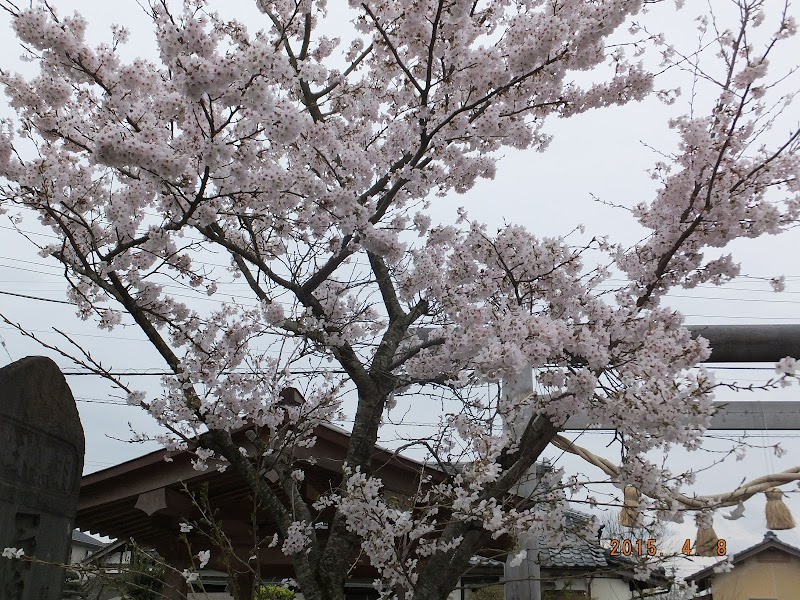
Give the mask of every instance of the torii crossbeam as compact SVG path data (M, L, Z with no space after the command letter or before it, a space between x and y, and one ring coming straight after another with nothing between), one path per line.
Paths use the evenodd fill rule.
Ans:
M696 336L702 336L708 340L712 351L708 363L775 363L787 356L800 358L800 325L781 324L777 325L699 325L687 327ZM800 401L742 401L714 401L717 411L710 421L709 430L800 430ZM612 425L600 423L590 426L586 416L576 415L569 419L563 430L614 429Z

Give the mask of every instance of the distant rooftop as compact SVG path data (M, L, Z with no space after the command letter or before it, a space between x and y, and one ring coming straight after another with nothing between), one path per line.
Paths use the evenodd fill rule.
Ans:
M77 529L74 529L71 537L73 544L78 544L91 547L98 548L102 547L106 545L105 543L89 535L82 532Z
M767 531L762 541L742 551L735 554L730 560L735 565L749 558L766 550L775 549L791 555L800 558L800 548L795 547L780 540L773 531ZM719 563L715 563L687 577L686 581L698 581L714 575L714 567Z

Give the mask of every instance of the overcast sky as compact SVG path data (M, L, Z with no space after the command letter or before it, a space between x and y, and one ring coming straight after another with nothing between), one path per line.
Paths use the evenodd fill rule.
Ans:
M593 195L608 202L630 206L653 197L654 185L646 171L657 158L643 143L669 152L676 140L666 125L667 117L686 111L685 97L669 108L652 98L640 104L598 111L563 122L550 123L555 139L545 154L507 150L495 180L481 182L466 194L436 200L433 211L435 221L448 222L458 206L466 206L473 218L495 225L510 222L521 223L539 235L561 235L583 222L589 235L608 234L615 241L633 243L642 237L642 232L624 211L593 202ZM800 269L797 250L800 245L800 233L795 230L781 236L737 243L733 248L746 274L765 277L786 274L786 292L776 295L765 282L743 278L724 289L708 286L674 293L670 304L684 313L691 324L800 323ZM110 335L77 318L71 306L0 295L0 311L49 342L61 344L53 326L68 332L114 369L160 370L164 367L136 329L120 329ZM130 429L153 432L155 423L139 409L119 404L108 384L92 376L67 375L78 404L87 440L86 473L104 468L156 448L155 444L129 444ZM16 233L4 217L0 219L0 291L66 300L56 261L38 258L33 245ZM701 494L728 491L747 479L800 464L800 432L750 432L756 442L765 446L781 441L788 454L780 459L768 451L751 450L743 461L728 463L700 475L696 491ZM78 7L90 20L90 37L109 41L108 25L121 22L132 30L132 41L124 51L129 56L152 53L149 24L134 0L75 2L52 0L56 7ZM746 518L734 522L715 518L716 531L734 553L761 540L765 532L763 496L748 500ZM51 356L69 373L78 370L62 358L4 325L0 329L6 351L0 348L0 365L33 353ZM690 12L673 15L671 7L661 7L657 22L685 45L691 45L694 37ZM29 73L33 65L17 60L20 51L8 29L5 13L0 18L0 66ZM770 376L771 365L735 365L735 369L718 370L720 379L756 383ZM583 433L579 443L613 460L620 456L608 433ZM672 459L677 468L709 463L715 455L704 453L690 457L678 452ZM596 477L590 466L552 452L554 462ZM43 241L46 232L29 216L21 226L36 241ZM796 388L768 396L756 393L745 398L796 399ZM157 392L158 377L138 377L137 386ZM693 523L677 526L676 540L695 536ZM778 533L782 540L800 546L800 534L795 530ZM786 503L800 519L800 497L792 492ZM253 30L259 15L250 7L242 14ZM231 285L208 302L218 302L237 289ZM708 440L709 451L727 447L729 442ZM662 78L659 87L671 87L682 80ZM385 432L386 440L404 432L389 429ZM0 99L0 116L9 114L4 102ZM436 419L420 414L417 421L425 423ZM717 399L734 400L744 396L729 394ZM800 56L800 46L794 42L795 56Z

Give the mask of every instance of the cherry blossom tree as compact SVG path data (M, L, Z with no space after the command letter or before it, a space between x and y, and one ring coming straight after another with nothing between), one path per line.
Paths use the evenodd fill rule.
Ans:
M350 2L351 27L335 39L324 34L330 10L323 0L256 0L264 21L256 32L203 0L149 1L159 60L123 60L118 53L130 32L117 26L111 44L89 45L83 16L63 16L43 1L25 9L3 0L14 30L40 71L28 78L3 70L0 78L16 115L0 132L0 196L5 210L36 217L59 238L39 249L60 262L79 315L108 330L133 321L164 361L163 394L149 397L85 352L74 359L110 379L172 432L163 443L196 451L198 469L227 462L245 478L278 525L277 543L292 558L297 584L307 600L342 598L343 582L359 549L368 556L386 593L423 600L445 598L474 557L500 538L513 540L559 530L566 504L559 473L527 487L520 485L570 414L615 424L625 441L625 459L616 472L617 485L634 484L665 515L679 510L675 494L688 480L647 461L648 450L698 446L710 409L715 380L698 365L709 355L705 340L691 338L680 315L662 303L672 288L727 282L739 274L735 260L718 252L737 238L780 233L798 218L798 129L774 143L762 142L790 99L776 93L783 74L768 73L769 59L797 29L787 7L769 15L762 0L739 0L731 29L706 21L717 55L682 54L632 22L643 9L643 0L383 0ZM653 167L659 193L630 212L650 235L632 248L615 245L601 233L575 246L564 235L540 239L514 223L493 232L463 212L456 223L432 225L429 208L443 196L467 192L479 179L491 179L503 148L546 150L550 120L642 99L654 89L653 75L638 61L641 47L654 47L717 94L706 115L697 108L670 123L681 139L678 150ZM422 481L410 507L396 507L385 496L371 460L389 409L408 398L434 398L442 409L439 435L409 440L406 449L421 448L443 477ZM292 459L291 447L314 447L314 427L337 419L341 411L351 411L351 439L341 485L309 505L299 492L306 465ZM174 290L184 288L213 296L231 279L245 283L240 300L206 312ZM476 385L513 379L532 369L536 392L487 397ZM247 425L257 433L258 457L243 454L231 433ZM629 283L610 294L599 287L613 270L626 274ZM322 506L335 511L324 540L312 524ZM291 384L305 390L305 402L297 406L281 401L281 391ZM226 270L207 266L210 251L229 260ZM784 376L794 375L794 362L783 362ZM593 73L593 83L577 83L583 72ZM264 476L276 472L277 487Z

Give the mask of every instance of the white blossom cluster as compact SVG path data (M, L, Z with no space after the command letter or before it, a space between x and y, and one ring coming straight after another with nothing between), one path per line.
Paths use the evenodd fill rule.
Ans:
M10 559L20 559L24 556L24 552L22 549L18 549L13 547L5 547L2 552L2 557Z

